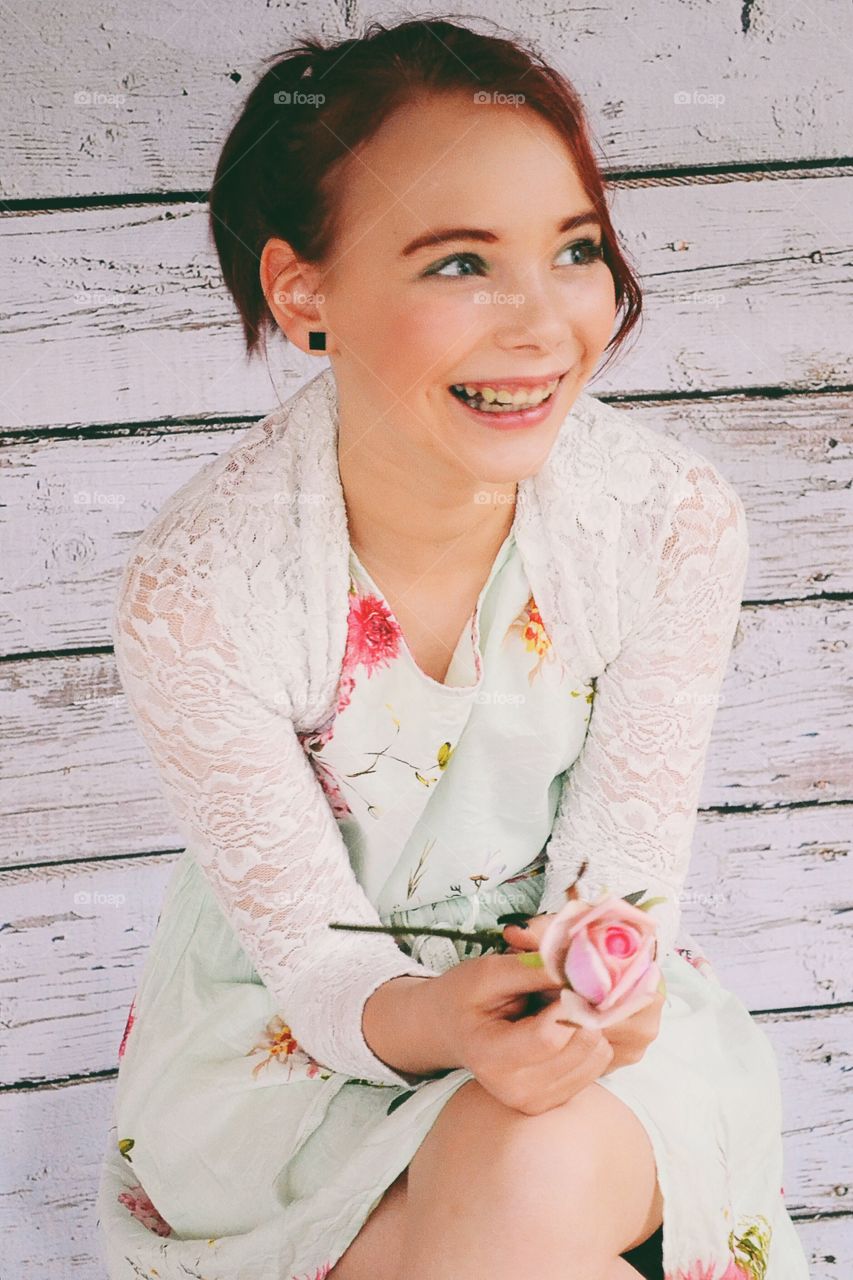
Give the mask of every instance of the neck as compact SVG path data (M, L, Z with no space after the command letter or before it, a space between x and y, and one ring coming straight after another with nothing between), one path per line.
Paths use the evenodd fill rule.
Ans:
M351 545L361 560L364 554L379 567L402 567L419 578L429 579L478 570L493 560L513 524L517 483L491 483L447 471L438 461L431 475L418 474L398 449L395 456L380 456L374 447L348 446L345 431L340 430L338 450L338 465L345 501Z

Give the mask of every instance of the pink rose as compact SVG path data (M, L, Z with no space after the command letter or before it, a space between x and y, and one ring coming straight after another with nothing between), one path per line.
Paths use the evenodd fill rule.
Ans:
M656 948L655 925L646 912L618 897L605 895L592 905L578 898L568 902L550 921L541 939L539 950L544 967L561 987L560 998L567 1019L580 1026L599 1029L628 1017L651 1002L661 980L661 972L654 959Z

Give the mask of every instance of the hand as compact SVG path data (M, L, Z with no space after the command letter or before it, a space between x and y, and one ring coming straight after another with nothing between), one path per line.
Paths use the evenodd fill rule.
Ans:
M502 954L493 952L463 961L422 985L417 997L425 1002L424 1013L444 1036L443 1061L466 1067L491 1095L517 1111L530 1115L540 1114L562 1103L600 1077L612 1061L614 1051L602 1032L558 1023L562 1008L551 1000L531 1015L528 1010L530 997L558 996L559 990L543 969L524 966L515 952Z
M665 995L657 991L651 1002L632 1015L601 1030L600 1034L607 1040L613 1051L613 1057L601 1074L607 1075L621 1066L633 1064L641 1060L648 1046L658 1036ZM508 954L538 950L539 943L545 930L556 913L546 913L529 918L528 928L522 929L515 925L507 925L504 929L504 938L511 944ZM559 988L540 993L540 1000L550 1003L559 1000Z

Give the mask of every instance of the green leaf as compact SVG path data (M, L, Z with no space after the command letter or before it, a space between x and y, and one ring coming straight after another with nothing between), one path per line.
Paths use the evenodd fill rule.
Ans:
M666 902L667 898L663 896L659 896L649 899L645 902L637 904L640 910L648 910L657 904Z
M531 951L529 952L520 952L516 953L519 960L528 967L544 967L544 962L539 951Z

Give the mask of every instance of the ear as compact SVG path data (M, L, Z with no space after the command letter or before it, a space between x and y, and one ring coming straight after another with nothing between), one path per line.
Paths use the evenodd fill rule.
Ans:
M318 269L299 259L287 241L272 236L265 244L260 258L260 280L266 301L276 322L289 341L306 353L317 354L309 346L309 331L327 328L323 315L324 296L315 290L320 278ZM327 335L326 350L319 354L329 354L330 344Z

